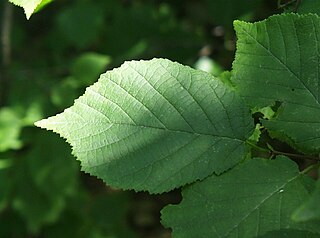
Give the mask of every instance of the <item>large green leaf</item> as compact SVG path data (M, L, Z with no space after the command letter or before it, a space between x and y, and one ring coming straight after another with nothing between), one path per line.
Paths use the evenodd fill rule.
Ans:
M236 21L235 26L238 38L236 57L233 66L234 80L240 93L252 107L264 107L279 102L280 106L277 116L269 121L266 120L262 123L277 136L296 146L300 150L315 152L320 151L320 105L319 101L320 93L319 71L320 65L320 18L316 15L307 15L285 14L273 16L264 21L252 24Z
M85 94L75 101L74 105L62 113L50 118L37 122L37 126L55 131L65 138L72 145L74 154L81 162L83 170L102 179L112 186L126 189L147 190L153 193L160 193L206 177L214 172L219 174L232 167L244 158L245 152L245 141L250 135L254 127L248 109L237 95L221 82L206 72L198 71L164 59L155 59L150 61L134 61L125 63L119 68L102 75L98 82L86 90Z
M174 237L192 238L195 237L230 237L245 238L256 237L262 235L269 231L284 229L290 229L305 230L313 232L320 232L318 224L305 224L296 223L291 220L291 213L306 199L309 194L304 184L304 180L303 176L299 171L296 164L284 157L279 157L275 160L257 159L250 160L219 176L213 175L202 181L193 184L183 190L183 199L181 203L177 205L168 205L162 212L162 222L165 226L173 228Z

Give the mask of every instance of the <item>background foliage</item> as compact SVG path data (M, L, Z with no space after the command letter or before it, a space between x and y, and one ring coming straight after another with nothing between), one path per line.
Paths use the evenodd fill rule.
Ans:
M2 2L0 7L2 46L2 58L0 87L0 237L170 237L170 233L159 225L160 210L165 204L178 202L180 198L178 192L157 196L112 190L99 181L80 172L79 164L71 155L71 150L64 141L51 133L47 133L33 127L33 123L42 118L52 115L73 104L73 100L84 93L84 88L96 81L100 73L118 66L125 60L163 57L210 72L215 76L225 69L230 69L234 56L235 38L232 26L233 19L260 20L278 11L276 1L233 0L223 1L198 0L176 1L108 0L104 1L92 0L60 0L47 5L45 11L36 12L27 23L22 10Z

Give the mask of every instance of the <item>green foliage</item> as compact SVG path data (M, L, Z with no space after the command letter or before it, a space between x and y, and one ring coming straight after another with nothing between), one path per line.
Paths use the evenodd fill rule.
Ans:
M150 217L136 218L134 201L143 193L123 192L112 190L96 179L80 172L78 162L71 158L70 148L58 137L30 126L36 121L70 107L58 115L39 121L37 125L57 132L71 144L73 155L80 161L82 170L100 178L113 187L160 193L180 188L183 196L180 204L177 197L180 190L167 194L178 204L165 207L162 212L162 223L173 230L173 237L298 237L319 237L320 205L320 181L317 176L319 165L319 38L319 0L302 0L297 10L294 1L285 7L287 14L274 15L276 1L231 0L225 1L121 1L70 0L55 2L55 8L48 8L48 14L40 14L26 25L26 20L14 12L12 35L12 62L1 66L0 93L0 141L0 237L137 237L136 230L143 237L163 237L168 234L148 226L142 230L136 226L142 220L150 223ZM28 18L51 0L39 1L13 1L24 7ZM265 20L252 23L238 21L234 23L237 36L235 60L231 70L235 37L232 27L233 19L254 21L273 15ZM155 211L144 202L142 207L159 216L160 208L173 201L159 200L159 209ZM165 58L195 66L197 70L165 59L130 61L128 60L155 58ZM106 69L96 84L90 86ZM126 222L130 216L130 228ZM123 61L128 61L118 68Z
M236 21L235 27L238 38L236 57L231 74L232 83L225 83L204 72L195 70L167 60L160 59L127 62L119 68L106 73L77 100L74 105L62 113L36 123L37 126L57 132L72 145L73 153L80 161L83 170L104 180L107 184L124 189L146 190L152 193L159 193L183 186L183 201L178 205L165 208L162 215L164 225L173 228L175 237L233 237L257 237L276 230L288 229L304 231L302 236L320 232L318 222L309 221L318 216L319 206L315 202L318 197L318 187L309 201L310 181L305 178L305 172L299 173L297 165L284 156L274 160L250 159L243 163L238 163L248 158L245 143L250 138L249 146L259 142L262 127L258 124L253 134L254 125L250 116L249 109L237 94L241 95L254 112L263 114L262 124L274 137L288 142L302 151L319 152L319 121L315 119L319 113L318 77L319 19L317 15L302 15L288 14L273 16L264 21L252 24ZM275 112L272 108L276 103L280 105ZM229 82L224 73L224 82ZM295 210L307 200L300 209Z
M21 147L21 142L19 139L19 135L21 126L21 121L18 115L16 115L14 111L9 108L2 108L0 111L0 126L1 124L0 131L0 152L7 151L5 150L12 149L17 149Z

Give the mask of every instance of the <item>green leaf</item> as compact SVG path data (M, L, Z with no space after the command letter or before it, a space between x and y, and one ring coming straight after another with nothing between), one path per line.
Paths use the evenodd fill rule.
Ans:
M261 108L253 108L252 111L253 115L255 113L260 113L262 114L264 119L270 119L274 117L275 113L273 109L269 106Z
M100 74L106 70L107 64L109 64L111 60L108 56L91 52L89 52L82 55L78 58L75 61L72 66L71 71L72 75L78 82L79 86L86 86L90 85L96 81Z
M280 139L283 139L300 150L307 151L316 152L320 151L320 105L319 101L320 93L319 71L320 51L320 18L316 15L306 15L285 14L273 16L264 21L252 24L238 21L235 22L235 27L238 38L237 47L236 58L233 65L234 82L237 86L238 91L253 108L270 106L277 102L281 105L277 112L277 116L268 120L264 120L262 124L268 129L275 132L274 134Z
M55 0L42 0L41 2L34 11L34 13L38 12L48 5L50 3L54 1Z
M206 72L198 71L164 59L155 59L150 61L134 61L125 63L119 68L103 74L97 83L87 89L84 95L75 101L74 105L62 113L36 123L40 127L55 131L65 138L73 146L73 153L81 162L84 171L103 179L106 183L119 188L141 190L147 190L153 193L164 192L206 177L214 172L219 174L232 167L245 157L245 141L252 133L254 126L248 109L240 98L224 84Z
M255 127L255 129L253 133L253 134L247 139L253 142L258 142L260 138L261 134L261 128L262 128L260 124L258 122Z
M35 11L36 11L39 6L43 6L49 3L48 0L8 0L12 3L23 8L25 12L26 17L28 20Z
M82 49L90 47L93 43L97 42L97 40L103 28L106 24L104 18L104 8L98 3L92 3L85 1L80 3L74 3L71 5L62 9L56 19L56 24L60 39L64 41L65 44L69 44L73 48L78 48Z
M293 219L297 221L304 222L302 221L316 220L316 219L320 220L320 202L319 204L320 198L320 181L318 178L315 189L312 194L310 198L306 201L297 209L293 215Z
M22 122L20 117L19 117L15 111L10 108L2 108L0 111L0 152L3 152L10 149L19 149L22 145L22 141L19 139L22 126Z
M307 189L305 188L303 175L299 172L297 165L292 161L284 157L279 157L275 160L257 159L250 160L219 176L213 175L202 181L191 185L182 191L183 199L181 203L177 205L170 205L164 208L162 212L162 223L167 227L173 227L173 236L177 238L200 237L236 237L241 238L256 237L270 231L284 229L290 229L305 230L313 232L320 232L319 228L319 224L305 224L296 223L291 220L291 215L295 208L305 200L309 194Z

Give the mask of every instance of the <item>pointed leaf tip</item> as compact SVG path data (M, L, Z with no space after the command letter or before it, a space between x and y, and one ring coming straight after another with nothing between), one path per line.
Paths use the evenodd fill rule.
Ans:
M53 0L10 0L8 1L12 3L15 5L23 8L26 16L27 20L29 20L32 14L38 11L39 9L40 8L52 1Z
M41 119L43 120L36 121L34 124L35 126L40 128L44 128L45 123L46 119Z

